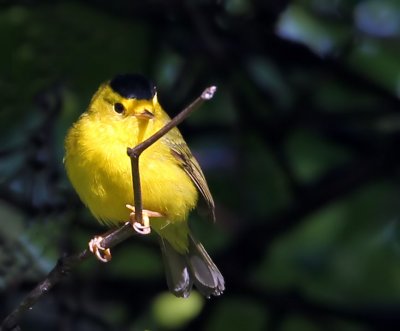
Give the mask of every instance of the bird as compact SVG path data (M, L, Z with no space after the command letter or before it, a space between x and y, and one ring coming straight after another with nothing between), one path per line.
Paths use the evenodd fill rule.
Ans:
M127 154L127 148L136 146L154 134L169 122L170 118L159 103L156 86L143 75L134 73L119 74L100 85L93 96L87 109L69 129L65 139L65 151L64 162L68 178L82 201L101 224L111 227L119 226L129 221L137 232L144 235L154 230L158 235L169 290L176 296L185 298L189 296L194 285L199 292L206 297L221 295L225 289L224 278L204 247L193 235L188 222L190 212L197 208L199 195L206 206L211 219L215 220L215 204L201 168L182 136L178 128L174 127L141 154L139 160L139 169L143 210L143 223L136 221L134 208L130 204L134 201L131 162ZM102 237L98 236L89 242L90 249L101 261L106 262L111 259L111 252L100 245Z

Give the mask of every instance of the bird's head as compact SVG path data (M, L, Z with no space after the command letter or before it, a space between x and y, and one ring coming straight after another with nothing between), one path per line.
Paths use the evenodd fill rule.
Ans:
M101 86L93 98L91 104L89 111L99 114L108 118L112 117L116 120L135 117L140 121L147 121L154 118L158 109L158 105L157 94L155 85L143 76L138 74L120 74Z

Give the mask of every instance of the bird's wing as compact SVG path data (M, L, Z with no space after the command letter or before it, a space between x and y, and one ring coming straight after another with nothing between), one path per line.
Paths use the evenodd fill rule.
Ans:
M170 148L171 154L175 157L179 164L186 173L189 176L200 192L206 203L209 211L214 222L215 220L215 206L213 198L209 189L204 175L197 161L192 154L182 137L179 139L169 139L166 136L166 142ZM177 135L181 136L178 130L171 130L173 135Z

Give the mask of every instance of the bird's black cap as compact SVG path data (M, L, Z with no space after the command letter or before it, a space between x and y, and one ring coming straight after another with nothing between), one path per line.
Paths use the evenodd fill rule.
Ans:
M123 97L130 99L149 100L153 98L156 92L156 88L154 84L142 75L138 74L119 74L109 82L112 89Z

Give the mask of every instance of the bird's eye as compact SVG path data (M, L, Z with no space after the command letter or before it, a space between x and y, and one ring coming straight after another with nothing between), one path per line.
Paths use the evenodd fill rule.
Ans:
M117 113L121 113L120 114L124 112L125 108L123 104L122 103L118 103L118 102L114 104L114 109Z

